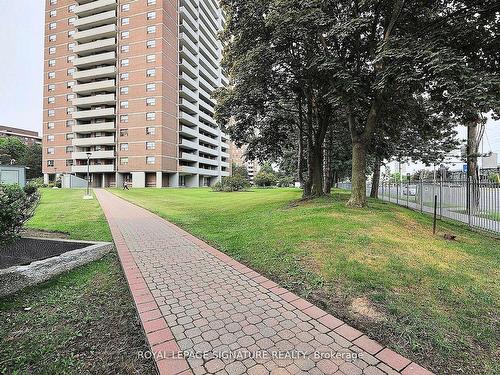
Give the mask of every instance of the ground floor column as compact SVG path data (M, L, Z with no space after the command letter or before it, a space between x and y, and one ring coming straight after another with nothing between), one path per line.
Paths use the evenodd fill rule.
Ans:
M160 170L159 172L156 172L156 187L158 188L162 188L163 186L163 174Z

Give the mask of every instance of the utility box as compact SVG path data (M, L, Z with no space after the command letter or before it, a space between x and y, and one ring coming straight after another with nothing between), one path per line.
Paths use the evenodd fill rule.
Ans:
M17 184L24 188L26 183L25 170L25 166L8 165L4 165L0 164L0 184Z

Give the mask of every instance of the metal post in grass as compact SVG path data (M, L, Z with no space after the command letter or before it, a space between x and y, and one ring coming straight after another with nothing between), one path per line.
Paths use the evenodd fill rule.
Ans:
M411 177L410 173L407 173L407 184L406 191L407 195L406 198L406 206L408 209L409 205L409 196L410 192L409 189L410 179Z
M90 193L90 160L91 152L87 152L86 154L87 156L87 184L86 195L82 198L87 200L89 199L93 199L92 195Z
M421 174L420 183L420 208L422 214L423 212L423 188L424 186L423 181L423 177Z
M433 236L436 232L436 228L437 214L437 195L434 195L434 207L433 224Z

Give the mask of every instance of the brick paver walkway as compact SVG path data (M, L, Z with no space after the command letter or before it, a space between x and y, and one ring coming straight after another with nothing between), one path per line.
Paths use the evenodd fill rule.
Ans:
M111 228L117 250L148 340L151 346L160 374L368 374L431 374L427 370L379 344L360 332L302 299L165 220L104 190L95 190L96 195L100 202Z

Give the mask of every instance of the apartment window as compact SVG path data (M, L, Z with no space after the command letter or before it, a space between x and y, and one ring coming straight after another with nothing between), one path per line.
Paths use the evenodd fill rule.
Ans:
M69 120L67 120L66 123L66 127L72 127L75 123L75 121L71 119Z
M55 140L55 136L53 135L47 135L47 141L51 142Z
M155 142L146 142L146 149L149 150L154 150L155 148Z
M72 159L67 159L66 162L66 166L73 166L74 162Z
M69 68L67 71L67 75L70 76L72 76L75 72L75 68Z
M72 25L76 19L75 17L72 17L68 19L68 25Z
M155 157L153 156L147 156L146 159L146 164L155 164Z
M146 74L147 77L154 77L156 72L156 70L154 69L147 69Z
M147 0L147 5L152 5L156 4L156 0Z
M156 12L152 11L154 12L148 12L147 15L147 20L151 20L156 18Z
M55 152L55 151L54 147L50 147L48 148L47 149L47 154L54 154Z
M49 24L49 29L52 30L56 29L56 24L57 26L56 22L53 22Z
M150 83L146 85L146 91L149 92L155 91L156 87L156 84L154 83Z
M155 127L146 127L146 134L149 135L154 135L155 133Z
M56 60L54 59L50 59L48 62L48 66L50 67L54 67L56 63Z
M121 34L121 39L125 39L129 38L130 34L130 32L128 31L122 31Z
M47 166L50 167L54 167L54 160L47 160Z
M56 47L50 47L49 50L49 54L55 54L56 52Z
M50 129L54 129L55 127L55 123L53 122L48 122L47 124L47 128Z
M125 123L127 123L129 119L128 115L121 115L120 118L120 122Z
M65 148L66 153L70 153L73 152L73 146L66 146L66 150Z
M147 113L146 114L146 120L149 121L155 120L156 116L155 112L149 112Z
M148 26L147 29L147 34L151 34L156 32L156 26Z
M123 4L121 7L121 9L123 12L131 10L130 9L130 4Z
M129 90L129 87L125 86L120 88L120 93L123 94L128 94Z
M72 29L74 30L69 30L68 33L68 37L70 37L74 35L76 31L77 30Z
M121 157L120 160L120 164L123 165L127 165L129 160L129 158L127 157Z
M48 103L50 104L55 103L55 97L48 97Z
M48 78L51 79L55 78L56 74L55 72L49 72L48 74Z
M48 91L54 91L55 89L55 84L49 84L48 87Z
M148 40L146 44L147 48L154 48L156 44L155 40Z
M75 108L73 107L68 107L66 111L68 115L69 114L70 114L74 112L75 110Z
M128 25L130 21L130 20L127 16L126 18L122 18L121 23L121 25Z
M120 108L129 108L129 102L127 101L121 101L120 104Z
M66 97L67 101L69 101L75 98L75 94L74 94L70 93L72 94L67 94Z
M121 52L125 53L129 52L129 45L122 45L121 48Z
M123 151L128 151L129 147L128 148L128 143L120 143L120 150Z
M74 86L75 85L75 81L68 81L67 84L67 88L70 88Z
M151 55L147 55L146 57L146 61L149 63L151 62L155 62L156 60L156 55L152 54Z
M50 5L54 5L57 4L57 0L50 0L49 3L50 1Z
M55 42L57 38L58 37L54 34L50 34L52 35L49 35L48 40L51 42Z
M76 56L72 55L67 57L67 62L69 63L73 61L75 57Z
M74 4L70 5L68 7L68 12L74 12L74 11L76 7L76 5Z
M129 78L129 73L121 73L120 76L120 80L128 80Z
M146 105L149 106L154 106L156 103L156 99L154 98L147 98L146 101Z
M66 136L66 140L70 140L74 138L74 133L67 133Z
M120 63L122 67L129 66L129 59L122 59Z
M68 46L68 51L72 51L74 48L75 47L75 43L69 43Z
M124 128L126 129L120 129L120 136L125 137L123 136L128 136L128 129Z
M51 117L55 116L55 110L53 109L49 109L48 112L48 116Z
M55 17L57 14L57 10L52 10L49 12L49 16L51 17Z

